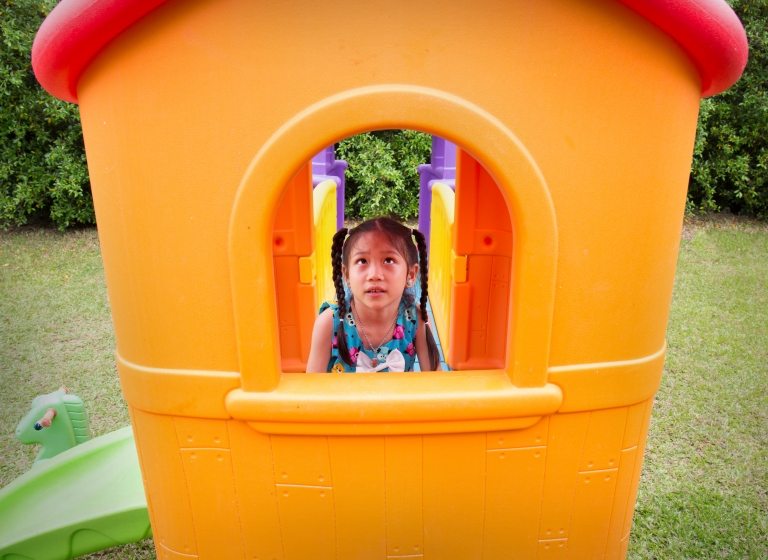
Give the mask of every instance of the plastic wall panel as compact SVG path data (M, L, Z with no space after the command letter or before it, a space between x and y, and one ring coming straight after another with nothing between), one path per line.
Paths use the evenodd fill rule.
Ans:
M335 289L332 278L331 255L332 240L336 230L337 207L336 194L337 189L335 181L328 180L320 183L313 189L313 203L315 250L313 254L316 298L316 312L322 302L335 300Z
M447 335L450 331L453 293L454 282L463 282L464 278L457 280L453 268L458 265L453 247L454 214L455 194L451 188L441 183L435 183L432 187L432 195L429 256L429 285L430 301L437 331L439 333L444 355L451 355L451 338Z

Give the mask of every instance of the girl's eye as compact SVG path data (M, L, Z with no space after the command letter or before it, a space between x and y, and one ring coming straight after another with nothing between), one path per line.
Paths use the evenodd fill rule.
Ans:
M368 261L364 258L359 258L355 261L357 265L358 264L366 264L367 262Z
M388 257L383 261L387 264L392 264L396 262L394 258L392 257Z

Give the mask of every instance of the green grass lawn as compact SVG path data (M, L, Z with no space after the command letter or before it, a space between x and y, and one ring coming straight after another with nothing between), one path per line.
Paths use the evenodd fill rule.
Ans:
M635 517L629 558L768 559L768 326L768 227L717 220L690 225L683 239L668 332L668 353L664 377L654 408Z
M97 236L94 229L80 230L64 234L53 230L24 229L10 233L0 231L0 389L0 486L6 485L29 468L36 454L34 447L18 444L13 435L16 424L27 411L34 396L67 386L84 400L89 415L92 434L98 436L129 424L127 408L121 394L114 360L114 340ZM145 559L156 558L151 541L89 556L93 559Z
M629 552L629 559L759 559L768 558L768 475L768 432L766 388L768 381L768 226L724 220L708 220L689 224L683 239L668 337L669 347L665 376L656 400ZM95 229L63 234L55 231L27 229L0 234L0 463L0 485L5 485L29 468L36 451L13 440L13 430L34 396L65 385L81 396L88 407L93 435L105 434L129 422L114 366L114 343ZM155 558L150 541L86 557L93 559Z

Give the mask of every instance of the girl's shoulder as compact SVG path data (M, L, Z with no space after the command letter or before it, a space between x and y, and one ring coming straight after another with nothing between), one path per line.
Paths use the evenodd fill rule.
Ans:
M334 315L338 315L339 308L337 303L325 301L321 305L318 312L318 315L324 313L327 309L331 309Z
M337 328L342 319L339 313L339 307L337 303L325 301L320 307L317 315L322 315L325 313L333 317L334 330ZM351 313L348 309L344 318L347 324L354 327L354 321Z

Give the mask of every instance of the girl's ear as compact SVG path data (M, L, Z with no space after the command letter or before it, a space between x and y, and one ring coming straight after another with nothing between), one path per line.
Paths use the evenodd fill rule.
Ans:
M348 285L349 283L348 274L348 270L346 266L342 264L341 269L342 278Z
M419 266L418 264L413 264L408 271L406 279L406 283L407 287L415 287L416 279L418 278Z

